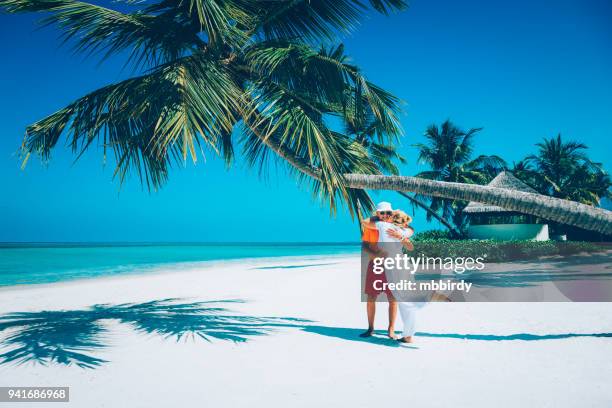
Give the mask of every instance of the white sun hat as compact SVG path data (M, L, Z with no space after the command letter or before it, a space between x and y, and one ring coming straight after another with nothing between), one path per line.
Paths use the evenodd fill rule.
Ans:
M376 210L377 212L388 211L393 211L391 204L388 202L381 202L376 205Z

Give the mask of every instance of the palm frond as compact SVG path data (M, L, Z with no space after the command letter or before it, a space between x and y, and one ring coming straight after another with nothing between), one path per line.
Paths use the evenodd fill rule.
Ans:
M126 50L132 50L128 61L136 66L163 63L176 59L193 49L204 44L195 31L178 23L166 15L156 15L139 12L126 13L89 3L71 0L0 0L0 8L10 13L43 12L48 14L42 21L43 25L57 24L61 30L64 43L74 41L74 51L89 54L101 54L103 59Z
M486 169L490 169L494 170L495 174L500 171L507 167L507 162L501 157L497 155L481 155L465 164L467 168L486 170Z
M198 57L192 56L163 66L145 75L107 86L82 97L56 113L28 127L23 145L23 152L26 159L33 152L46 160L62 134L66 134L69 144L74 152L81 156L97 139L102 144L105 156L109 148L114 154L116 165L115 173L122 182L131 169L135 170L141 180L150 188L157 188L166 180L168 167L174 162L184 162L189 155L194 161L201 142L215 150L226 145L219 135L230 133L237 119L234 114L240 93L228 74L215 64Z
M183 27L189 27L192 31L203 33L209 48L218 48L227 45L238 47L243 45L248 39L248 34L244 32L244 27L248 24L255 2L246 0L164 0L158 3L148 4L144 11L180 22Z
M384 145L376 143L370 143L368 146L369 154L372 159L378 166L383 171L393 175L399 175L400 171L394 161L396 160L403 164L406 162L405 158L399 154L394 146L390 145Z
M253 17L252 34L261 33L265 39L291 39L302 38L307 41L320 40L332 40L340 32L350 32L357 26L368 8L365 4L357 0L268 0L264 2L254 2L257 6L251 10ZM370 6L377 11L386 14L404 9L407 4L401 0L370 0Z
M277 145L308 166L320 171L316 179L305 178L301 172L294 172L300 179L310 181L315 195L329 201L331 210L335 211L338 201L348 202L351 213L356 207L355 199L358 195L346 188L343 177L345 173L355 172L374 174L378 172L376 165L369 159L367 150L361 145L329 129L324 122L322 113L310 105L279 88L263 87L253 88L249 97L248 108L242 118L246 127L244 143L246 157L251 164L262 163L270 157L269 143Z
M469 160L473 153L474 138L477 133L483 129L481 128L473 128L465 132L458 130L457 129L458 133L462 135L460 142L457 144L455 152L455 160L460 163L464 163Z
M265 42L249 49L247 53L247 59L252 70L259 78L273 81L284 86L288 89L309 93L340 115L346 115L346 108L351 102L365 104L379 122L380 133L394 139L401 134L401 129L397 115L401 112L399 99L383 89L366 80L355 67L347 63L347 59L340 48L329 50L323 49L316 51L307 45L288 42Z
M372 7L379 12L385 14L389 14L396 11L405 10L408 6L408 2L403 0L369 0Z

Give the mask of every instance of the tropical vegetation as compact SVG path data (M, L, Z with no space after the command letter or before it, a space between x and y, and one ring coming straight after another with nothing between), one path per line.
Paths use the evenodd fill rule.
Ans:
M604 170L601 163L593 162L586 153L588 147L584 144L574 141L564 141L560 134L556 137L546 139L536 144L537 153L530 155L514 165L513 171L516 176L530 185L540 193L554 197L575 201L594 206L600 205L601 198L612 198L611 188L612 182L609 175Z
M418 173L417 177L472 184L486 184L502 170L509 170L517 177L532 187L541 194L599 207L602 198L610 198L612 182L600 163L593 162L586 153L587 145L573 141L565 142L560 135L536 144L538 154L532 154L509 167L504 159L496 155L480 155L475 159L471 159L474 148L473 137L481 128L464 131L448 120L439 126L431 124L425 133L426 142L417 144L419 151L419 161L427 165L429 170ZM430 210L427 214L428 221L432 219L432 214L436 214L447 222L441 223L449 229L450 237L457 238L464 237L468 223L467 217L462 213L467 201L422 196L415 197L428 201ZM553 229L558 233L563 232L563 225L553 224ZM544 218L542 222L551 223ZM533 218L527 215L522 217Z

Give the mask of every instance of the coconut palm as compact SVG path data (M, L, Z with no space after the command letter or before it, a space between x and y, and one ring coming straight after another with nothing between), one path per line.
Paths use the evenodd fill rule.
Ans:
M526 177L538 192L555 197L575 201L594 206L598 206L602 197L610 197L611 193L609 189L612 185L609 175L603 170L601 164L592 162L585 152L587 148L585 144L573 141L563 141L560 134L555 138L546 139L535 145L539 148L537 154L528 156L523 163L524 168L517 177Z
M382 170L367 149L352 136L334 134L331 117L345 118L347 102L352 99L369 107L379 124L384 145L392 145L401 132L398 120L399 102L396 97L367 80L356 66L316 48L311 44L333 40L339 32L350 31L371 8L384 14L405 8L404 0L319 0L315 1L255 0L168 0L136 2L126 0L129 11L121 11L73 0L0 0L0 9L9 13L44 12L46 24L57 24L63 31L67 41L75 44L77 51L100 55L102 59L128 54L127 64L134 69L136 76L91 92L27 128L23 146L24 164L33 152L46 160L63 135L78 156L95 144L103 145L104 154L112 153L116 166L115 175L122 181L132 172L151 188L157 188L165 182L171 165L197 159L199 150L212 150L230 163L234 158L236 128L242 127L241 140L247 161L261 164L269 157L281 158L303 180L311 180L315 193L325 198L333 210L340 200L355 208L353 190L384 189L413 192L444 198L479 201L537 215L545 214L548 219L567 220L584 228L612 231L612 213L536 195L522 196L500 189L381 174Z
M448 120L438 126L434 124L429 126L425 133L426 143L420 143L416 145L419 151L419 162L427 165L430 169L417 174L418 177L442 181L475 184L487 184L506 164L503 159L494 155L489 156L483 155L473 158L473 143L474 137L482 128L476 128L465 131L461 129ZM428 201L430 209L434 212L441 213L442 218L452 223L455 227L450 231L456 234L462 234L466 225L466 219L462 211L468 202L461 200L455 200L425 195L419 195L421 199ZM431 213L427 213L427 219L431 220Z
M123 12L72 0L0 0L0 6L11 13L33 11L50 12L45 23L57 23L64 31L67 40L75 40L77 51L100 54L104 58L127 50L131 51L128 62L140 75L94 91L78 99L66 107L28 127L23 149L27 160L30 153L37 153L46 160L63 132L68 136L70 146L79 155L96 142L114 154L117 178L122 181L133 171L149 188L156 189L166 181L170 165L196 159L200 150L209 148L231 162L234 155L233 129L242 125L242 141L249 163L264 163L271 146L281 146L306 159L309 164L321 170L320 178L314 181L314 191L327 198L334 209L338 198L348 201L355 200L342 180L342 174L349 172L372 174L379 172L365 148L353 139L333 132L328 123L331 116L342 116L348 99L368 106L377 122L379 141L394 140L399 136L398 99L365 79L357 68L337 55L313 48L307 40L332 38L339 30L350 30L366 9L362 3L351 0L321 0L314 2L301 2L242 0L169 0L131 4L138 10ZM371 7L383 13L404 7L402 0L371 0Z

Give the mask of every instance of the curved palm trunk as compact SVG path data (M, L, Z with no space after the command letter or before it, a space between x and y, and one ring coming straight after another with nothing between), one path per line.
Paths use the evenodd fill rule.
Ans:
M348 187L369 190L390 190L416 193L450 199L468 201L474 201L494 205L510 210L533 215L549 220L605 234L612 235L612 212L576 202L555 198L538 194L471 184L438 181L406 176L367 175L363 174L346 174L345 179ZM320 179L319 170L270 137L266 137L261 140L284 159L303 173L315 178Z
M551 197L538 194L471 184L444 182L406 176L395 176L348 174L344 176L348 186L355 188L378 190L410 191L421 194L456 200L473 201L495 205L510 210L533 215L546 219L564 224L571 225L605 234L612 234L612 212L602 209L571 201Z
M461 236L461 233L455 229L453 225L448 222L445 218L441 216L436 212L432 210L429 206L417 199L404 192L400 191L398 193L402 196L406 198L414 204L424 210L442 224L450 231L452 235L457 237Z

